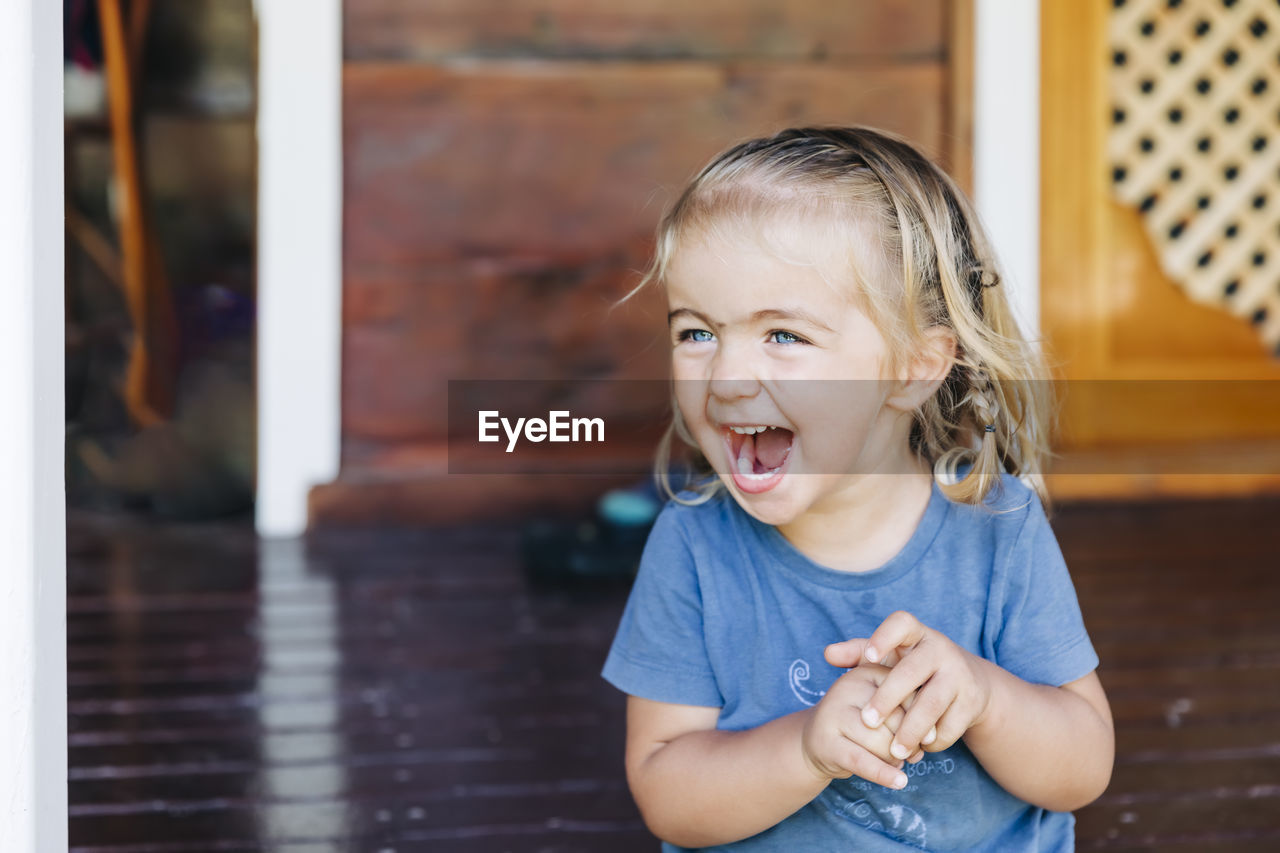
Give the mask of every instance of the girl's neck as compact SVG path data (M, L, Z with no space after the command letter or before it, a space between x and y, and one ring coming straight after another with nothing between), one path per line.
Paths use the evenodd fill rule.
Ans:
M913 535L927 508L932 494L933 478L928 464L921 460L914 460L909 465L896 469L910 473L875 473L858 476L821 506L777 528L795 548L816 563L838 571L861 572L879 568L899 553Z

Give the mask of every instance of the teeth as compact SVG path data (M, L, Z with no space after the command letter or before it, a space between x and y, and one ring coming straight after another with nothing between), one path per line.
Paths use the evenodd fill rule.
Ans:
M744 456L740 456L737 461L738 472L743 475L748 476L752 476L753 466L752 462Z
M777 429L773 426L765 426L735 426L729 428L738 434L751 435L772 429Z
M740 465L740 474L749 480L758 481L768 479L777 473L780 469L781 465L776 468L767 471L760 474L756 474L741 470L741 463Z

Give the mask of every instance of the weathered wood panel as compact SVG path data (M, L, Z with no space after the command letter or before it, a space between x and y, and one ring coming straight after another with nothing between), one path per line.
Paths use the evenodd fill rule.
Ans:
M402 459L405 441L425 448L444 440L446 381L460 378L659 377L667 371L658 294L647 294L638 310L610 314L607 308L633 286L647 260L655 220L671 196L703 161L734 140L789 124L862 121L892 127L938 152L944 145L945 76L941 66L719 65L695 64L486 63L473 68L361 65L347 68L346 275L343 404L344 455L348 465Z
M501 256L584 259L626 251L651 233L664 205L708 158L737 139L768 133L796 123L870 123L903 133L936 154L943 150L945 77L943 66L842 66L830 64L582 63L485 63L468 67L348 65L345 75L346 174L345 191L346 260L348 272L458 258Z
M348 461L365 460L383 444L442 441L447 433L447 381L471 378L547 380L562 378L656 379L668 372L661 294L654 290L613 311L614 304L635 282L634 265L620 257L607 257L571 264L561 261L426 263L410 271L390 268L347 276L344 333L343 434ZM620 415L627 407L621 399L609 412ZM390 370L397 381L385 381Z
M872 124L905 134L964 177L968 174L970 0L878 0L848 4L767 0L711 0L707 3L459 0L347 0L344 9L344 190L343 475L313 494L313 520L459 517L460 508L499 504L518 512L528 499L546 507L587 505L582 482L546 480L531 488L493 478L463 484L445 475L446 382L458 378L657 377L667 372L660 294L648 293L635 310L609 313L607 307L633 286L647 261L654 227L665 205L706 160L732 142L798 124Z
M707 0L697 3L668 0L604 3L593 0L440 0L419 3L403 0L348 0L344 5L344 51L348 60L390 59L432 61L457 55L490 56L701 58L722 59L746 56L781 59L867 57L904 59L941 58L945 52L946 0L880 0L876 2L833 3L822 0Z

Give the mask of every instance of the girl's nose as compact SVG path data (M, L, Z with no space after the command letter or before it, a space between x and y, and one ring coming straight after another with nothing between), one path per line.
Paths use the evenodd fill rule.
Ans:
M728 347L722 347L713 359L708 391L713 396L723 400L730 400L754 397L760 390L760 382L745 352L736 355L728 351Z

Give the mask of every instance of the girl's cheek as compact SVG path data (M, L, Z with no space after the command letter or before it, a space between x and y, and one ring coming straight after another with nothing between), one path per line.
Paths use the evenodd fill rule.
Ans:
M835 357L828 351L809 345L796 344L784 348L780 347L772 352L768 364L769 373L777 379L798 380L813 379L817 380L829 378L848 368L847 364Z
M707 356L693 351L689 348L678 348L673 352L672 363L673 376L678 380L682 379L689 380L700 378L705 372L706 368Z
M706 401L698 395L690 394L686 385L691 383L677 383L676 401L688 427L696 432L706 419Z

